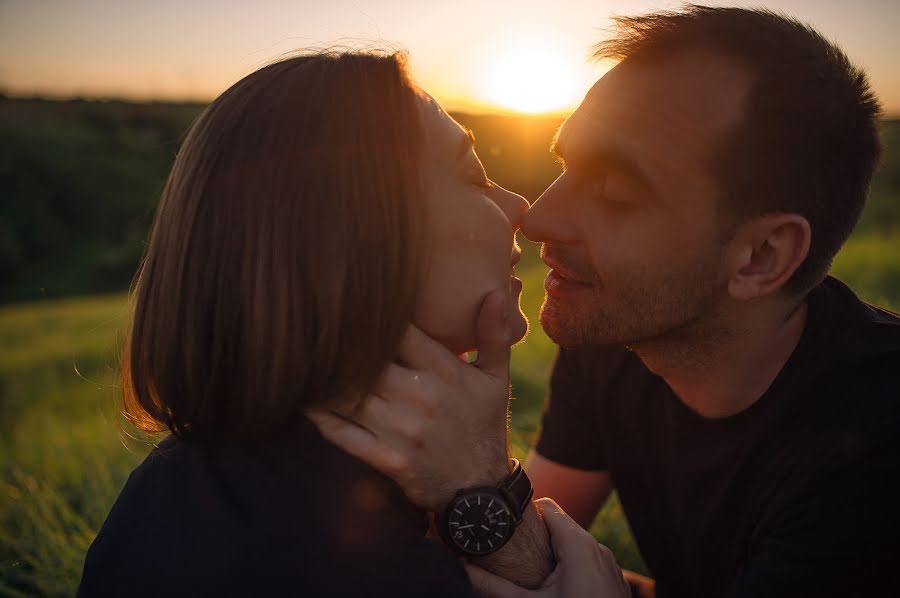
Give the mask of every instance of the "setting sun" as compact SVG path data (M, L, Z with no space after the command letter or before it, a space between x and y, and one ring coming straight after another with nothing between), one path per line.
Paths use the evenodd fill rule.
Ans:
M579 85L577 67L584 59L576 53L574 57L549 41L537 40L523 40L505 44L488 54L482 88L487 101L500 107L524 113L538 113L555 111L572 107L578 99Z

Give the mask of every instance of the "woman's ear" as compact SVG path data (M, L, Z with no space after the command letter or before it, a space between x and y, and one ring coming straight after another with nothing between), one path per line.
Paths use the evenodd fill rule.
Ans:
M729 253L729 266L730 276L728 288L730 296L737 300L748 300L773 294L782 288L808 255L811 238L811 230L808 220L799 214L787 213L766 215L751 220L740 226L732 241Z

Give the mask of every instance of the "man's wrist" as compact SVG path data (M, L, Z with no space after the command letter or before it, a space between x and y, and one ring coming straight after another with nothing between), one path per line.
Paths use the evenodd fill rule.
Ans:
M491 464L477 472L461 486L455 489L454 494L462 490L479 487L492 486L496 486L503 482L510 474L513 470L514 462L507 454L503 459L499 459L493 460Z
M502 483L512 473L514 466L514 462L508 455L503 459L494 459L490 467L481 469L466 479L460 479L452 487L448 487L441 497L436 501L435 512L443 512L447 506L458 493L470 489L482 487L495 487Z
M499 551L512 536L530 505L533 491L530 481L518 461L514 459L509 462L509 473L504 474L498 482L465 488L458 491L439 516L439 530L446 544L456 552L470 556L481 556Z
M530 502L526 507L521 524L507 543L495 553L483 556L469 558L479 566L516 584L528 589L536 589L541 586L557 564L550 543L549 534L541 516Z
M515 462L507 454L503 460L498 459L491 467L484 470L482 475L471 483L468 487L485 486L496 486L504 481L510 474L513 470Z

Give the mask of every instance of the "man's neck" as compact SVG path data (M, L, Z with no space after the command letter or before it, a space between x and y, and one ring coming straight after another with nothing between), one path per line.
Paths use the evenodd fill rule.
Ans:
M664 379L681 401L698 414L707 418L721 418L731 416L747 409L763 395L783 368L799 342L806 322L807 306L805 301L788 307L770 305L750 311L730 320L740 322L739 325L725 325L721 319L701 331L694 331L679 338L667 338L637 343L630 347L641 359L647 368Z

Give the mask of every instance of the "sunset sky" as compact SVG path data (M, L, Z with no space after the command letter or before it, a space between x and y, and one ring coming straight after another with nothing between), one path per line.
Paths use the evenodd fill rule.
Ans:
M570 110L608 65L590 65L587 60L589 46L601 38L612 14L632 14L681 5L676 2L577 0L504 2L485 0L350 0L249 2L245 0L0 0L0 91L15 95L33 95L210 100L239 78L280 55L299 48L337 44L359 45L366 43L409 50L416 80L448 108L486 111L502 109L535 112ZM900 115L900 3L895 0L783 0L755 2L803 19L840 44L857 63L864 67L889 113Z

